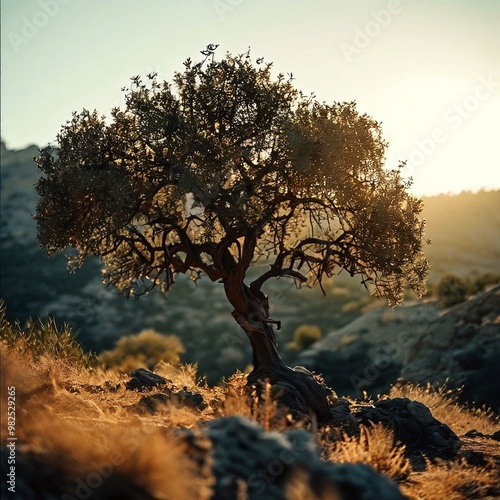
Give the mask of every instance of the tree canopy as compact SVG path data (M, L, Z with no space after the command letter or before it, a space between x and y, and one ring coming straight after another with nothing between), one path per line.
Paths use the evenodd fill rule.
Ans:
M172 287L177 273L187 273L195 280L203 273L213 281L243 283L248 268L259 259L269 264L249 287L257 294L267 279L284 276L314 286L343 269L370 284L393 305L402 301L404 288L409 285L419 296L424 292L428 264L423 254L424 224L420 214L423 202L410 194L400 166L392 170L384 168L386 146L379 122L357 111L355 102L321 103L295 89L291 75L272 75L272 63L252 59L250 52L216 59L211 45L200 62L185 61L184 70L175 74L172 83L158 81L154 72L143 79L134 77L125 92L126 107L113 109L109 120L94 111L75 112L57 136L57 149L44 148L36 160L44 175L36 185L40 197L37 213L39 243L51 253L69 246L77 250L70 258L72 265L80 265L89 254L102 257L105 281L130 294L142 294L159 285L165 291ZM229 298L238 310L240 297Z

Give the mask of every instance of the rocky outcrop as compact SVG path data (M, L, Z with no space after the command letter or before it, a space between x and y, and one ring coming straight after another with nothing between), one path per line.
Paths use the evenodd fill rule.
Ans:
M130 379L125 386L127 390L134 390L142 392L147 392L159 387L161 392L145 396L141 398L138 404L139 410L144 410L153 414L160 410L163 405L170 404L177 406L184 406L201 411L207 407L202 394L190 392L187 387L179 390L172 381L146 369L140 368L131 372Z
M421 334L410 349L401 374L403 381L422 383L434 383L445 384L453 389L463 387L460 393L463 402L474 402L478 405L486 405L500 412L500 392L497 387L500 376L500 285L471 299L448 310L437 320L430 324L428 329Z
M346 326L329 334L324 338L316 342L299 356L300 363L323 376L325 380L338 394L357 397L365 391L373 395L385 393L398 378L410 348L421 332L426 331L431 323L439 317L439 306L436 302L428 301L391 309L387 307L381 307L369 312Z
M209 450L213 473L216 480L213 499L221 500L238 498L238 492L246 491L245 498L258 500L283 500L288 497L287 492L294 487L294 479L305 480L310 489L319 496L336 493L338 498L344 500L397 500L405 498L395 484L366 464L335 464L322 461L316 446L307 432L302 428L282 433L265 431L259 424L239 416L216 419L208 423L201 434L183 430L183 436L193 449L193 455L199 454L200 449L206 449L202 441L207 438L212 442Z
M454 457L461 446L461 441L453 431L446 425L434 418L430 410L422 403L405 398L395 398L393 399L383 399L376 402L372 405L358 407L354 414L356 418L361 424L368 425L379 423L392 430L397 440L405 445L405 453L415 469L421 469L425 467L425 458L432 459L439 458L444 459Z
M428 301L391 310L383 307L368 313L341 329L332 333L301 354L299 361L309 369L321 374L327 384L340 394L358 397L365 391L372 395L386 393L391 385L398 381L426 384L446 385L451 388L462 388L460 394L461 402L489 406L498 413L500 409L500 395L497 382L500 378L500 287L497 286L445 311L438 302Z

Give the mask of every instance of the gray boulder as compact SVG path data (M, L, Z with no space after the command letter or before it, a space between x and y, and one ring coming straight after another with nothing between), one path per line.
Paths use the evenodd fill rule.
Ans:
M368 425L375 423L380 423L393 431L397 440L405 445L405 452L415 469L423 469L425 465L425 458L432 459L439 458L444 459L453 458L461 446L461 441L453 431L446 425L434 418L430 410L422 403L405 398L395 398L393 399L383 399L376 402L372 405L361 406L355 411L354 415L361 424Z
M287 498L287 487L291 487L293 478L305 472L310 487L318 496L334 490L342 500L397 500L405 498L395 484L366 464L335 464L322 461L316 446L308 433L301 428L282 433L265 431L259 424L239 416L231 416L209 422L201 433L211 441L211 456L212 470L216 479L213 498L219 500L238 498L238 484L242 482L246 484L246 494L248 499L263 500L278 500ZM190 431L183 431L185 438L195 450L200 450L200 436Z

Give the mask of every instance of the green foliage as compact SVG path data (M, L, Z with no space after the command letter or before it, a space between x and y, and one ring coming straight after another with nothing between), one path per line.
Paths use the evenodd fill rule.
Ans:
M442 302L445 307L450 307L465 301L467 297L468 286L465 280L453 274L446 274L441 279L437 285L436 292L438 299Z
M38 357L46 355L51 356L62 361L76 364L80 364L88 368L96 365L96 358L94 354L84 352L71 332L70 328L66 325L60 330L52 317L45 323L40 320L28 320L24 329L21 329L20 324L11 324L6 318L6 309L3 303L0 303L0 341L4 344L12 348L19 348L30 351L34 357Z
M344 268L351 276L359 274L392 304L401 302L405 285L422 296L428 264L422 253L424 225L421 200L410 195L399 168L390 171L384 168L386 145L378 122L357 111L355 102L323 104L295 89L291 77L271 75L272 64L259 59L255 64L249 53L216 60L210 45L202 62L186 61L184 71L175 74L173 84L158 81L154 73L145 80L135 76L125 94L126 110L112 109L110 124L96 112L84 110L65 124L57 138L59 148L55 156L50 149L43 150L36 162L45 175L36 185L40 197L37 213L39 243L50 253L69 246L77 250L69 262L79 266L88 255L101 255L105 267L104 280L128 294L144 294L156 286L169 290L177 273L186 273L196 280L203 272L213 281L230 279L239 285L230 287L233 304L244 310L241 285L250 266L259 258L272 258L271 268L252 284L252 294L257 297L264 282L271 278L291 277L299 284L317 285Z
M161 360L172 365L177 365L181 362L179 355L184 352L184 347L178 337L174 335L163 335L151 329L146 329L137 334L125 336L118 340L114 349L102 352L99 356L99 362L105 368L110 368L118 371L125 372L141 367L145 367L152 370Z
M304 350L312 344L321 338L321 331L319 327L315 325L309 324L303 324L296 328L294 335L294 341L286 345L288 349Z

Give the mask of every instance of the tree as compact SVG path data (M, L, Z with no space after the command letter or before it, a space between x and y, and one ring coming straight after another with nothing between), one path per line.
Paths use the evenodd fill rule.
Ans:
M40 198L36 213L39 243L50 253L72 246L77 252L69 258L69 265L80 266L89 254L102 257L104 281L130 295L146 294L155 287L170 291L178 273L187 273L194 281L202 275L222 284L233 309L233 317L249 337L253 350L253 370L247 379L250 386L264 380L280 387L284 403L302 412L313 411L321 419L329 417L328 390L303 368L289 369L279 357L273 324L279 329L280 322L271 318L263 287L269 279L287 277L300 285L321 286L324 279L343 270L361 279L392 304L401 302L406 284L421 296L428 265L422 253L424 222L420 217L423 202L409 194L399 166L393 170L383 169L385 147L380 124L365 114L358 114L355 102L325 104L294 89L291 75L272 77L271 64L259 59L254 64L249 53L215 60L213 44L201 53L206 57L196 65L189 58L170 83L158 81L156 74L149 74L145 82L137 75L125 91L126 110L112 109L110 124L95 111L75 113L57 136L58 150L42 149L36 163L45 174L36 185ZM266 263L260 276L248 284L246 278L249 267Z

